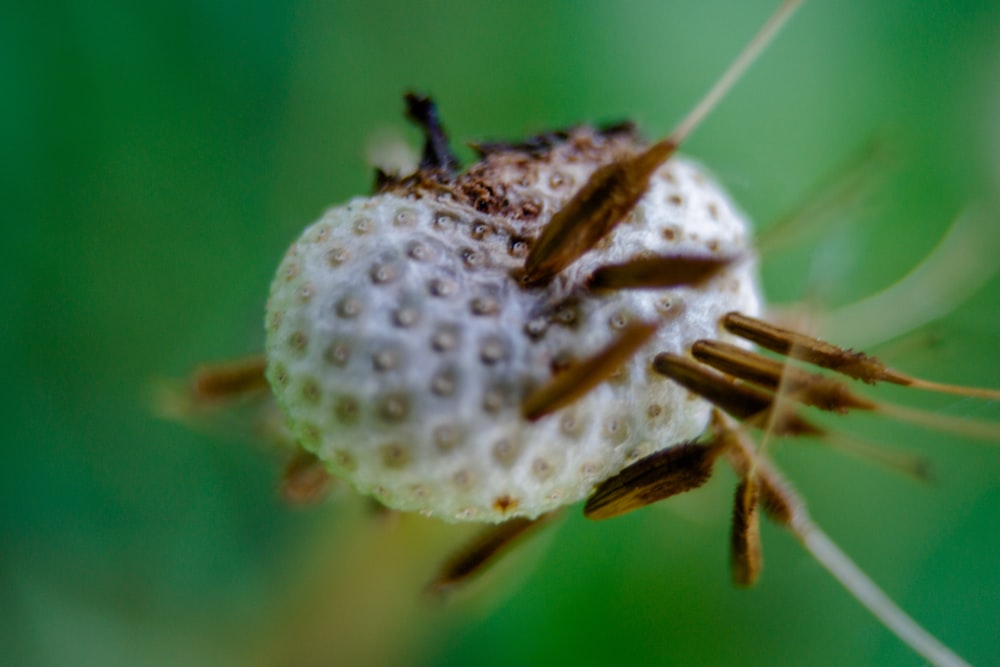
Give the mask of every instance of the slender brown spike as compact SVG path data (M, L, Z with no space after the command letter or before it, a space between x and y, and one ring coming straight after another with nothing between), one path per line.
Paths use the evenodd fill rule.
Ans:
M913 378L890 368L877 359L863 353L839 347L815 338L788 330L736 312L731 312L723 317L722 324L727 331L777 353L825 368L871 384L882 381L907 386L913 384Z
M774 402L774 394L753 386L739 383L685 358L667 353L660 353L654 358L653 369L703 397L731 415L759 427L767 426L769 414ZM781 435L823 435L823 430L793 413L785 415L774 424L774 433Z
M844 374L871 384L883 381L923 390L990 400L1000 400L1000 390L939 383L914 377L888 367L878 359L860 352L842 348L809 336L793 332L739 313L732 312L723 317L722 324L730 332L775 352Z
M782 389L788 397L798 402L828 411L845 413L850 409L874 410L877 404L852 392L847 385L837 379L796 368L731 344L701 339L692 346L692 354L696 359L725 373L775 391Z
M298 505L312 504L324 500L333 481L332 477L321 460L314 454L303 449L299 449L289 461L285 469L280 488L283 499L290 503Z
M206 366L196 370L191 381L191 392L196 399L206 401L214 401L239 398L266 389L268 385L265 373L267 362L262 354Z
M715 461L723 448L721 439L706 443L689 442L675 445L646 457L628 466L616 475L601 483L587 501L584 510L585 517L594 520L601 520L615 517L683 492L695 489L705 483L711 475Z
M536 528L547 523L560 512L551 512L534 519L516 518L485 528L474 536L470 542L465 545L445 562L437 574L426 586L425 592L436 597L444 597L482 572L496 561L516 541L524 537Z
M736 491L731 531L731 565L734 584L741 587L748 587L755 583L759 575L762 564L758 505L760 495L756 478L744 478L738 486Z
M596 170L578 192L549 221L532 247L526 260L522 282L527 285L544 284L594 246L620 222L624 219L647 190L652 173L672 155L677 146L664 140L652 145L640 154L606 165Z
M775 391L780 387L789 399L825 410L843 413L851 409L876 411L887 416L943 431L990 442L1000 442L1000 425L966 418L959 418L937 413L930 413L882 402L876 402L855 394L843 383L838 380L792 367L732 345L716 341L701 340L692 345L692 354L696 359L725 373ZM859 444L828 439L828 443L919 479L927 479L927 464L923 459Z
M720 270L732 262L734 258L706 257L694 257L679 255L665 256L639 257L621 264L605 265L598 268L591 276L587 283L590 289L627 289L668 288L680 286L699 285L711 278Z
M925 458L908 453L894 450L859 440L853 437L845 437L829 432L823 434L822 442L826 445L857 456L867 461L872 462L921 481L927 481L930 477L929 464ZM699 341L692 348L696 358L723 370L729 370L721 363L716 365L704 357L705 346L700 345L703 341ZM770 492L766 483L762 482L761 492L765 509L769 511L780 503L769 503L769 498L776 495ZM773 369L768 369L768 377L763 378L769 387L778 385L770 376ZM792 389L790 397L796 400L802 400L801 390ZM868 401L874 410L884 410L887 405ZM742 476L748 474L749 469L741 469ZM788 387L789 383L786 377L782 386ZM712 340L712 345L726 346ZM769 359L761 358L770 363L780 364ZM743 377L755 382L757 378ZM739 375L739 367L733 374ZM821 376L825 381L830 379ZM737 348L741 352L746 352Z
M591 357L575 364L526 396L522 403L522 414L525 419L534 421L554 412L576 401L608 378L652 337L658 328L657 323L638 322L628 323L619 336L606 347Z

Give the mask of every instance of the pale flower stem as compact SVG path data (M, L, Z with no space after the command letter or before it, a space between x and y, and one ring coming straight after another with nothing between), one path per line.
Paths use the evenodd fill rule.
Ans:
M908 646L932 663L941 667L968 667L969 664L922 627L905 612L840 549L800 508L792 522L791 530L818 562L852 595L868 610Z
M679 146L726 94L740 78L746 69L772 40L802 2L799 0L785 0L719 79L712 88L678 125L666 140L674 146Z
M766 458L760 454L739 427L733 424L731 419L725 418L724 422L736 436L732 441L737 454L745 462L747 469L756 471L783 499L790 511L789 520L780 522L795 535L814 559L891 632L915 652L937 667L969 667L969 664L921 626L901 608L818 527L809 514L804 502L783 480L781 475Z
M903 610L870 578L812 521L803 508L799 507L790 526L791 530L815 559L850 593L904 643L932 664L941 667L968 667L969 664L921 626Z

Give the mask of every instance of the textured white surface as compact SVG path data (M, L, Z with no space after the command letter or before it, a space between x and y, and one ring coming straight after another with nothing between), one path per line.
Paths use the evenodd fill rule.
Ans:
M584 498L595 485L642 456L698 436L707 425L709 406L648 369L653 355L661 351L684 353L697 338L722 338L717 319L731 309L754 315L760 310L748 224L722 191L690 163L676 157L658 171L640 204L600 247L583 256L545 288L524 290L508 274L522 265L526 249L517 236L532 238L550 217L594 168L587 164L541 164L530 193L542 206L542 216L531 224L486 216L447 197L412 199L390 193L359 199L327 211L287 252L272 286L267 315L269 378L296 437L336 473L389 506L455 520L499 521L515 516L531 517ZM611 342L624 322L636 319L663 322L655 337L612 378L569 407L531 424L520 417L519 405L528 390L549 380L560 360L585 358ZM580 287L596 267L647 253L740 256L700 289L638 290L595 295Z

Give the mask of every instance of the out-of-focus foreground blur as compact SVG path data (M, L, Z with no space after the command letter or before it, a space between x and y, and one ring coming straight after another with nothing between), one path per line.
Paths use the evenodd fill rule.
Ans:
M288 243L327 206L368 192L373 178L367 155L402 138L417 148L420 136L403 122L401 95L411 89L434 95L453 141L513 138L577 122L634 119L653 137L669 131L770 13L777 2L301 2L264 4L193 0L188 2L5 3L0 9L0 195L2 210L0 317L4 429L0 487L0 663L8 665L303 665L914 664L919 660L862 609L782 531L764 528L765 572L755 590L732 589L726 548L733 475L723 470L704 490L605 524L586 523L578 509L483 586L443 608L420 596L420 586L462 532L413 517L379 517L344 488L325 506L292 510L276 499L277 458L239 434L239 423L199 431L153 417L151 397L158 378L182 377L200 362L250 353L262 347L262 313L270 277ZM835 212L832 222L764 258L765 290L778 302L803 299L826 312L887 286L920 261L970 202L989 202L1000 183L1000 7L996 2L849 1L808 3L684 149L712 169L762 229L778 220L875 137L886 142L890 152L874 196ZM974 664L996 661L1000 606L1000 448L871 417L844 421L843 429L928 456L933 480L923 484L811 443L780 445L775 455L829 533L906 609ZM1000 281L994 279L944 319L875 348L897 367L940 380L1000 387ZM890 392L877 394L948 415L1000 421L997 403Z

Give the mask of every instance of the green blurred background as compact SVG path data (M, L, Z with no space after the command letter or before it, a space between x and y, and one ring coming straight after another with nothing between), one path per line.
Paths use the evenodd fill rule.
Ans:
M401 121L401 93L412 88L434 94L454 141L515 137L580 121L637 120L652 136L667 132L768 15L774 2L521 2L243 3L206 0L175 2L18 2L0 4L0 159L4 238L0 268L0 351L5 369L3 463L0 467L0 663L7 665L640 664L917 664L921 662L868 615L783 532L766 527L764 575L756 590L736 592L728 583L726 543L732 476L726 471L697 494L605 524L587 524L575 511L532 562L526 558L482 596L442 610L418 600L415 588L454 538L452 532L413 521L370 520L349 498L307 511L287 509L275 499L275 457L260 449L153 418L148 397L154 377L182 377L198 362L249 353L262 346L261 314L270 276L287 243L326 206L368 191L372 177L365 155L377 137L401 133L416 145L419 137ZM895 158L875 198L793 248L766 258L766 290L781 301L819 293L827 306L849 302L891 283L926 255L960 209L991 197L1000 182L1000 6L996 2L845 1L807 3L791 25L684 149L710 166L762 228L777 219L873 136L891 137ZM877 419L855 419L845 429L928 454L935 480L925 485L810 444L781 447L777 457L831 535L908 610L973 663L1000 664L1000 451L983 445ZM1000 280L995 279L944 319L883 348L894 365L941 380L1000 386ZM1000 421L1000 404L895 393L886 395L945 414Z

